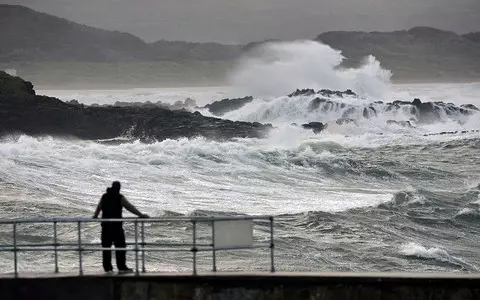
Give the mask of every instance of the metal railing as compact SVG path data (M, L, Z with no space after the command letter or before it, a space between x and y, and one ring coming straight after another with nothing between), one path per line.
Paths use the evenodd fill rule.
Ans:
M134 274L146 273L145 258L146 252L159 252L166 251L171 252L190 251L192 255L192 275L197 275L197 253L203 251L212 251L212 271L217 272L217 251L254 249L259 248L270 248L270 272L275 272L274 259L274 218L270 216L233 216L229 217L176 217L154 218L93 219L83 218L27 219L0 220L0 226L12 225L12 244L6 244L0 245L0 252L13 252L13 272L16 278L19 274L18 261L18 253L25 252L54 252L54 272L59 274L59 252L78 252L78 259L79 275L84 275L83 258L83 252L88 251L98 252L106 250L110 251L123 250L134 252L135 267ZM269 229L268 236L269 244L254 244L246 246L217 247L215 240L215 222L224 221L242 221L263 222ZM98 243L82 243L82 225L89 223L101 223L103 222L112 222L133 223L134 242L127 242L126 248L104 248ZM145 224L167 223L165 222L188 222L192 224L192 243L163 243L147 242L145 235ZM42 225L49 224L53 225L52 236L52 243L19 243L18 236L18 228L20 224ZM76 224L77 238L76 243L60 243L58 237L58 228L63 224ZM211 226L209 243L199 243L197 237L198 230L197 225L203 223Z

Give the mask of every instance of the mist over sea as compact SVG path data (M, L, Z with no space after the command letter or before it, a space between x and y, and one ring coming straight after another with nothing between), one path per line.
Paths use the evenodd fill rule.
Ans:
M271 214L275 216L276 260L278 271L433 271L475 272L479 270L480 221L480 133L469 131L480 129L480 113L464 116L442 112L440 122L417 123L409 110L390 111L384 102L421 100L480 106L480 83L450 84L391 84L389 72L373 57L366 58L364 65L354 69L339 68L343 58L339 52L316 42L271 43L242 60L230 77L231 86L159 89L97 90L42 90L37 92L67 101L75 99L84 104L112 104L116 102L155 102L174 103L191 97L200 106L228 97L254 96L254 101L221 117L227 119L273 124L274 128L267 139L236 139L228 141L214 141L203 138L168 140L147 144L136 141L111 145L96 141L19 135L3 137L0 142L0 218L57 217L90 217L101 195L114 179L122 181L122 193L141 210L153 216L190 215ZM308 105L316 96L286 97L297 88L345 90L350 88L361 97L331 98L333 102L357 106L375 105L376 117L364 118L360 110L353 118L357 124L331 125L319 135L292 124L335 121L343 116L346 108L310 110ZM247 270L268 269L268 251L257 250L220 253L219 266L221 270ZM147 254L149 270L168 271L186 271L191 267L190 254L178 253L160 254ZM149 235L157 241L189 241L191 225L167 223L148 227ZM52 254L20 254L20 270L27 271L52 270ZM21 226L19 242L49 242L52 237L51 226ZM78 260L75 253L61 254L61 270L76 270ZM100 270L100 253L86 253L85 266L93 270ZM76 241L76 229L73 225L60 229L61 241ZM86 226L84 241L99 242L99 226ZM0 253L0 270L12 269L12 253ZM259 242L268 240L267 224L256 224L255 233ZM0 225L0 244L11 243L11 227ZM413 122L415 129L389 124L388 120ZM206 271L211 261L209 256L201 254L200 264ZM428 135L457 130L458 134ZM201 227L201 240L209 230ZM211 115L209 111L200 108L202 115Z

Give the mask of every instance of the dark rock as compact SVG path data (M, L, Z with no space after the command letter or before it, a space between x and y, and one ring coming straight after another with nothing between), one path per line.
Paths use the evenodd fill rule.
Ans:
M297 89L296 91L288 95L288 97L304 96L308 96L316 94L314 93L316 92L312 89L301 89L303 90Z
M202 136L213 139L227 139L239 137L264 137L273 126L258 123L238 122L202 116L199 112L176 111L153 105L152 107L140 106L105 106L101 107L77 105L63 102L55 98L44 96L34 96L30 94L21 94L5 95L5 90L0 90L0 136L15 133L21 133L31 135L44 135L71 136L84 139L109 139L127 135L147 142L152 141L185 137Z
M188 108L196 108L196 101L190 98L188 98L183 102L179 100L177 101L173 104L165 103L160 102L162 101L158 101L155 103L150 102L152 101L140 102L126 102L118 101L113 104L113 106L124 107L156 107L167 108L173 110L184 110ZM108 105L102 105L105 106L110 106ZM96 105L99 106L101 105Z
M25 81L19 77L15 77L8 74L0 70L0 96L9 96L13 95L22 96L34 96L35 92L32 83L28 81Z
M319 108L320 104L326 102L327 100L323 98L318 98L318 97L311 101L308 107L309 111L311 111L315 110Z
M479 111L479 110L475 105L471 104L464 104L460 106L460 107L471 110Z
M422 104L421 100L417 98L415 98L412 102L411 104L418 107L419 106Z
M418 110L418 114L419 122L426 123L439 122L441 119L439 106L431 102L422 103L420 99L416 98L410 103Z
M240 109L240 108L249 103L253 101L253 97L249 96L243 98L229 99L225 99L218 101L214 102L203 107L209 109L209 111L213 114L217 116L221 116L228 112Z
M352 90L348 89L344 92L345 95L356 96L357 96L356 93L355 94Z
M365 107L363 110L363 117L367 119L370 119L371 117L375 117L377 116L377 112L376 112L375 108L371 107Z
M65 102L72 105L81 105L77 100L73 99L71 101Z
M397 100L393 102L393 105L409 105L412 103L404 101Z
M302 127L306 129L312 129L315 134L319 133L324 130L327 126L327 125L320 122L311 122L307 124L302 124Z
M297 89L297 90L289 95L288 94L289 97L304 96L309 96L317 94L321 95L325 97L330 97L334 96L342 98L342 97L347 96L357 96L353 91L349 89L345 91L335 91L327 89L323 89L317 92L317 93L312 89Z
M330 97L334 96L342 98L345 96L357 96L353 91L349 89L343 92L339 91L334 91L327 89L323 89L318 92L318 94L320 94L326 97Z

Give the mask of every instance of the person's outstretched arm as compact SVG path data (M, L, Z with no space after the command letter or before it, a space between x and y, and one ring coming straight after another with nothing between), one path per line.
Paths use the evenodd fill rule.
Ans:
M141 218L149 218L149 216L140 212L137 208L133 205L124 197L122 197L122 206L124 207L130 212L136 215Z
M99 214L102 209L102 207L103 197L102 197L99 202L93 216L94 219L98 218Z

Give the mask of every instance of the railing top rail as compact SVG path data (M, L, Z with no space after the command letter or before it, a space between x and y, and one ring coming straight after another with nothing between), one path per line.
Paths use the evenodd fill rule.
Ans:
M192 216L164 217L142 218L133 218L111 219L105 219L97 218L99 219L87 218L30 218L4 219L0 219L0 225L11 224L40 223L90 223L113 222L142 222L151 223L172 222L176 221L195 222L229 221L240 220L269 220L273 218L273 216L267 215L259 215L257 216L222 216L214 217Z

